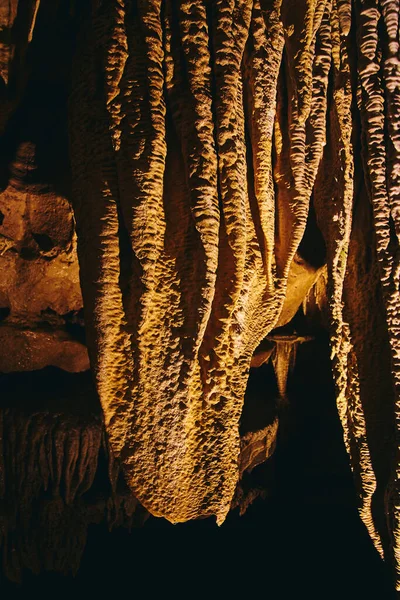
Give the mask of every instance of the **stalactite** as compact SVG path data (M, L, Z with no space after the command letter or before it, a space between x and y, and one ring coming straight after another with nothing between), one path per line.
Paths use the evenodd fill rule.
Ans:
M291 343L290 341L282 340L276 342L275 352L272 357L280 397L282 401L286 401L287 397L286 391L287 389L287 383L288 377L294 366L296 358L296 350L297 348L296 343Z
M360 514L378 551L393 562L400 582L400 404L399 262L400 128L399 0L181 0L116 0L75 3L71 0L68 13L77 34L68 113L72 187L88 350L104 418L111 493L106 502L110 526L134 518L140 502L153 514L177 522L215 514L220 525L233 504L245 508L258 491L250 490L248 498L237 482L254 464L269 457L275 444L277 420L240 436L239 426L250 367L274 368L281 400L286 398L289 369L295 359L296 345L329 327L338 410L360 501ZM52 552L59 569L67 563L56 551L60 510L68 512L92 488L102 429L42 413L19 419L0 412L0 498L19 498L18 510L31 514L31 499L44 489L53 495L40 513L48 526L49 565ZM29 79L28 48L34 47L36 31L58 14L49 2L32 0L0 6L0 134L5 130ZM33 142L23 140L6 166L9 186L2 196L1 218L5 223L0 243L8 266L28 238L25 230L16 243L7 231L10 204L24 212L29 194L27 153L35 153ZM10 567L16 575L22 564L12 551L16 537L4 530L3 543ZM280 334L296 313L310 329L306 336ZM317 257L309 226L315 212L317 233L325 239L326 258ZM42 253L35 237L29 240L45 265L62 251L62 244ZM0 287L5 311L13 309L7 281ZM368 198L360 182L364 177L371 202L375 232L369 231ZM390 347L393 389L378 371L387 373ZM369 357L377 338L382 344L382 356ZM66 201L63 206L70 216L69 241L74 240L71 210ZM120 493L124 476L132 493ZM368 321L374 322L377 334L369 332ZM75 545L81 548L84 526Z
M306 318L308 318L310 322L318 323L321 329L325 329L328 325L329 321L327 314L328 310L327 286L328 274L325 266L320 272L313 286L309 290L302 302L302 311Z
M285 402L287 401L287 385L289 376L295 367L297 348L299 344L312 340L312 336L303 336L295 334L286 334L272 333L266 338L271 342L275 343L275 347L271 355L271 359L273 364L279 393L281 400Z
M400 300L399 293L399 275L400 271L398 254L399 238L399 221L398 214L399 192L399 163L400 155L398 125L400 112L399 23L399 3L395 0L369 3L356 2L359 52L358 65L358 103L362 119L364 139L366 150L364 156L368 185L372 201L376 236L376 245L390 341L392 352L392 372L396 393L395 414L397 431L399 429L399 404L398 395L400 376L400 339L398 327ZM395 566L397 574L397 589L400 589L400 514L397 507L400 487L399 456L397 454L393 471L392 481L387 491L388 526L391 531ZM384 36L378 36L379 26L383 28ZM383 71L381 71L381 62L383 58Z
M279 421L277 417L273 422L273 423L255 432L248 432L241 437L241 449L239 463L240 477L246 471L251 472L257 465L266 461L275 451Z
M88 525L108 519L109 527L144 523L147 514L119 477L113 461L108 459L114 474L110 479L109 489L100 487L95 495L91 494L95 479L103 434L103 427L99 416L91 414L87 416L43 411L31 412L19 409L1 408L0 413L0 498L2 502L0 510L0 541L5 575L11 580L21 581L23 570L29 569L36 573L45 570L67 573L77 571L85 545Z
M90 421L77 417L67 417L58 413L40 412L32 414L11 409L0 409L3 428L1 453L2 475L2 498L7 511L3 518L3 530L1 542L5 572L10 579L20 581L23 568L29 568L37 573L42 568L64 572L77 570L85 544L87 524L79 521L73 511L80 511L80 497L92 486L96 470L101 436L101 422L90 417ZM69 531L69 522L73 523L73 528Z
M277 321L284 299L289 269L306 225L309 202L324 144L327 76L330 64L330 2L306 2L293 29L286 3L271 2L261 9L259 2L221 1L206 7L202 2L167 3L161 14L159 2L137 3L137 12L131 13L134 3L111 2L98 8L82 39L71 104L71 147L82 283L91 347L101 402L113 451L121 460L133 491L151 512L177 522L213 512L221 523L227 513L237 482L239 445L238 424L251 357L255 348ZM277 116L275 93L284 44L286 65L280 76ZM92 77L99 59L106 74L102 86ZM273 176L272 157L274 135L278 158ZM94 271L96 284L88 286L87 273ZM273 177L279 188L275 207ZM91 218L90 234L85 224ZM165 105L161 89L165 83Z
M353 190L352 118L351 109L352 95L347 37L341 21L339 12L331 18L333 100L328 121L328 138L323 160L320 167L314 194L317 217L326 241L328 258L328 293L331 323L331 341L333 365L337 390L337 404L344 431L344 438L356 476L361 479L358 489L360 496L360 514L379 552L382 553L382 544L371 513L371 504L376 485L375 476L369 452L364 412L359 392L358 367L352 348L352 343L348 325L343 316L343 290L352 218Z
M23 491L27 501L36 496L40 490L51 490L52 495L61 495L66 504L71 504L78 495L82 495L91 487L97 467L97 457L99 452L101 436L101 421L92 417L87 423L83 418L66 416L62 414L37 412L33 414L23 413L9 409L2 409L3 437L2 460L7 478L4 485L8 490L9 482L19 494Z

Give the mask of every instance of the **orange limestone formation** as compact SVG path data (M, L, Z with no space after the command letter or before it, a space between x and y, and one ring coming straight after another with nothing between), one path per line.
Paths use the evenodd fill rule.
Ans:
M137 497L152 513L177 522L215 513L220 524L228 513L237 482L240 445L238 427L251 357L258 344L276 324L283 306L290 267L305 229L309 205L325 143L328 75L334 53L339 54L340 33L332 30L331 22L339 22L338 9L329 2L304 2L293 16L290 3L241 1L127 2L104 2L94 9L88 26L82 31L70 107L74 200L89 346L111 446L123 463L129 484Z
M215 513L220 524L228 513L238 480L240 443L238 428L251 358L257 345L276 324L283 306L289 271L306 226L308 209L325 142L328 75L333 51L340 52L330 21L338 20L336 7L329 2L304 2L293 16L290 3L239 0L164 2L126 2L120 1L99 3L81 37L70 107L74 201L89 347L111 447L122 462L131 488L150 513L178 522Z
M111 455L110 478L121 468L134 498L153 514L175 523L215 514L220 525L233 505L244 511L256 492L247 490L241 477L272 455L290 398L290 371L311 338L329 329L338 410L359 498L360 515L380 555L392 563L400 583L400 251L400 91L399 0L151 0L11 1L0 6L0 267L0 338L13 351L0 358L0 370L10 372L56 366L72 372L86 370L89 359L101 405ZM276 380L268 420L246 429L242 412L250 368L268 371ZM69 136L69 155L53 158L39 123L49 111L59 139ZM57 47L58 32L70 28L69 45L60 68L46 49ZM68 474L76 471L82 449L72 439L65 454ZM46 77L39 73L41 63L50 65ZM79 489L85 470L74 476ZM68 497L76 496L74 486L65 489ZM95 465L98 443L90 458Z
M365 165L367 187L372 201L376 240L376 248L386 314L386 318L391 350L392 373L395 390L394 414L396 426L395 451L391 480L386 492L386 510L397 575L397 589L400 590L400 400L400 295L399 291L400 277L399 245L400 237L400 88L399 1L378 1L357 3L358 13L358 37L359 47L357 99L361 114L363 129L363 140L366 150L363 156Z

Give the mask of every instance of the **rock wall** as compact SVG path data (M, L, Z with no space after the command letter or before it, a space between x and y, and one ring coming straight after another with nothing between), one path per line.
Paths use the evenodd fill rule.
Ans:
M276 440L277 415L251 435L239 429L250 368L272 360L280 403L284 403L286 382L298 343L306 341L309 333L293 331L300 316L309 327L329 327L339 415L360 499L360 514L378 551L400 571L398 419L398 324L399 296L398 238L400 69L399 54L399 4L397 0L102 0L12 3L0 10L1 38L0 54L3 191L0 197L3 277L0 290L5 315L0 334L19 361L1 357L3 371L36 369L51 363L74 372L88 368L83 342L72 335L65 318L82 320L75 245L77 241L87 347L112 453L121 462L130 490L151 513L178 522L215 514L221 524L237 495L239 475L250 458L269 457ZM53 337L44 343L43 320ZM49 121L56 139L48 140Z

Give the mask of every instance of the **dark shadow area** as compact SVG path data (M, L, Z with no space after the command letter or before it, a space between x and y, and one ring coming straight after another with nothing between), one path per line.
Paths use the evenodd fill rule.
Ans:
M3 321L9 316L10 312L10 307L6 306L2 307L0 307L0 322Z
M274 370L271 361L256 368L250 369L249 377L244 401L240 424L240 434L242 435L250 431L256 431L272 423L277 415L278 409L278 399L279 395Z
M78 311L71 311L63 315L62 316L64 320L65 324L65 329L71 336L73 338L85 345L86 343L86 335L84 319L83 309L79 309Z
M68 132L67 105L70 88L70 74L72 57L74 53L76 37L83 15L90 3L86 0L76 3L76 10L71 12L71 3L67 0L61 0L55 3L51 0L45 0L40 3L35 24L35 33L27 49L23 44L23 56L15 56L11 67L9 93L13 109L0 139L0 190L7 187L19 146L25 142L31 142L35 149L35 165L29 169L24 168L22 173L17 173L23 180L24 185L37 185L43 188L50 186L56 194L69 198L71 185L68 151ZM20 3L16 22L25 20L24 3ZM15 42L22 32L14 31Z
M54 243L52 239L46 234L33 233L32 236L39 248L41 250L44 252L48 252L53 249L55 244Z
M2 391L0 401L0 409L10 408L32 414L41 411L63 413L67 416L71 414L79 414L100 416L101 412L98 399L93 386L90 370L80 373L69 373L55 367L47 367L39 371L0 373L0 386Z
M357 513L355 494L336 409L330 367L328 343L326 337L301 345L289 390L290 403L286 418L287 436L279 441L275 457L275 493L265 501L257 499L242 518L235 509L219 529L212 518L176 525L151 517L140 528L108 530L106 523L89 526L89 533L80 568L75 578L48 573L37 576L26 573L20 586L2 580L2 598L24 598L28 594L37 596L60 594L79 597L111 594L115 597L127 591L133 597L144 589L147 597L191 596L200 593L212 598L260 594L267 598L286 599L298 598L387 599L396 597L391 584L389 570L379 558ZM22 384L19 374L2 378L3 388L12 385L15 393ZM99 469L105 473L96 475L95 487L106 485L105 472L108 463L101 457ZM50 387L52 374L50 369L47 374ZM87 376L72 376L77 381Z
M311 197L306 226L303 236L298 248L298 252L305 261L313 267L317 269L326 264L326 245L322 234L318 226L313 200L313 198Z

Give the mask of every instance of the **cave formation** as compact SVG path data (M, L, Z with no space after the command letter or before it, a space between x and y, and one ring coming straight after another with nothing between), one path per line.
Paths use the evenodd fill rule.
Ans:
M88 523L141 524L151 515L179 523L212 516L220 526L234 508L244 514L255 498L265 494L259 478L289 429L293 373L322 339L328 340L338 415L357 493L359 514L378 553L392 569L394 585L400 590L400 332L400 213L400 67L399 0L13 0L0 2L0 366L3 394L0 417L0 537L7 576L18 581L21 569L77 570ZM74 513L84 515L61 556L55 540ZM44 531L43 538L22 535L24 527ZM99 462L108 476L99 484Z

